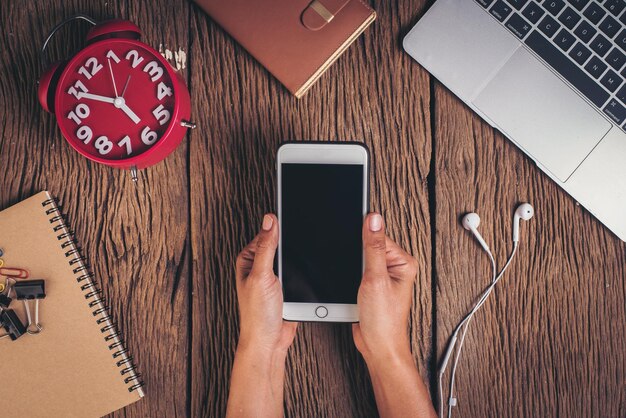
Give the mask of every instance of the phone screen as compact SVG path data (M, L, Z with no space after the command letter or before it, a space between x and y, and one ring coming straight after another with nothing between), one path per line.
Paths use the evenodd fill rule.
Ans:
M304 164L282 163L281 168L281 206L282 218L281 229L282 251L282 279L285 302L355 304L362 273L362 238L364 165L346 164Z

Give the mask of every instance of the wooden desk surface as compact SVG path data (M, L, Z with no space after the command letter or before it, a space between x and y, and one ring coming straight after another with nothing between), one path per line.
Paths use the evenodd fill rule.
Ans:
M231 366L239 330L234 281L234 260L239 250L255 235L263 213L274 209L274 154L282 139L364 140L372 152L372 207L383 213L393 238L415 255L420 266L410 327L415 358L434 395L437 364L451 330L488 281L490 263L471 235L462 229L458 218L467 211L477 211L483 219L480 230L502 264L511 246L511 218L517 202L529 201L537 208L534 220L523 224L519 254L495 295L477 316L466 342L458 377L458 417L626 416L626 246L536 168L518 149L477 117L401 50L401 38L428 7L421 1L374 1L378 19L299 102L194 5L187 0L26 1L0 2L0 208L5 207L46 188L58 197L107 295L147 383L147 398L115 416L222 416L225 410ZM129 173L91 163L72 150L61 136L54 117L43 112L36 100L36 81L42 69L38 53L46 33L65 17L81 11L98 18L119 17L131 19L142 28L147 44L186 53L184 74L191 90L193 117L199 126L166 161L141 172L140 181L133 185ZM286 400L287 416L376 416L376 409L367 371L353 344L349 325L302 324L288 358ZM59 58L78 48L87 27L65 30L52 45L51 56Z

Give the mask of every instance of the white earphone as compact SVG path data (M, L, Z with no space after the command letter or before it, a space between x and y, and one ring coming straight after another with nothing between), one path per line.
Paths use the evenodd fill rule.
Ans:
M527 221L531 219L534 215L534 208L528 203L523 203L518 206L516 210L514 215L513 230L513 241L518 243L519 239L519 229L520 219Z
M463 227L467 230L471 231L474 235L485 251L490 252L489 248L485 241L477 229L480 223L480 218L478 214L474 213L468 213L463 217L462 222Z
M486 242L478 231L478 227L480 223L480 217L475 213L468 213L462 219L462 224L464 228L472 232L472 233L488 255L492 265L492 279L490 284L483 292L474 306L456 327L451 337L440 367L439 376L439 393L440 401L439 416L443 418L443 399L444 401L442 382L448 363L456 346L457 341L459 342L453 364L450 380L448 402L448 418L450 418L452 413L452 408L457 405L457 400L454 394L454 385L457 367L466 334L474 314L481 308L510 264L517 251L519 240L519 229L520 219L527 221L534 216L534 208L529 203L523 203L516 208L513 221L513 249L502 270L498 274L495 260Z

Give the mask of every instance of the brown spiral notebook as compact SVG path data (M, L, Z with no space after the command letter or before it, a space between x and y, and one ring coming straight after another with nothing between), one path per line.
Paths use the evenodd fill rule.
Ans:
M375 19L376 14L364 0L194 0L202 8L239 43L282 83L291 93L300 99L314 83Z
M39 319L43 330L37 335L24 335L14 341L9 338L0 339L0 360L1 396L4 402L0 416L29 417L99 417L119 409L143 397L142 383L129 354L102 301L92 275L88 270L56 203L46 191L34 196L0 212L0 246L4 253L1 257L5 266L26 268L32 278L44 279L46 296L39 304ZM22 320L26 318L23 303L14 299L10 306ZM4 284L5 278L0 276L0 281Z

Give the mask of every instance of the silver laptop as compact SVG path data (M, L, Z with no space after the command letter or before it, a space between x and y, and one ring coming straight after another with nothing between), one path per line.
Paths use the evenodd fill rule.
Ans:
M438 0L403 40L404 49L409 54L490 124L501 131L537 163L539 167L620 238L626 241L626 82L626 0Z

